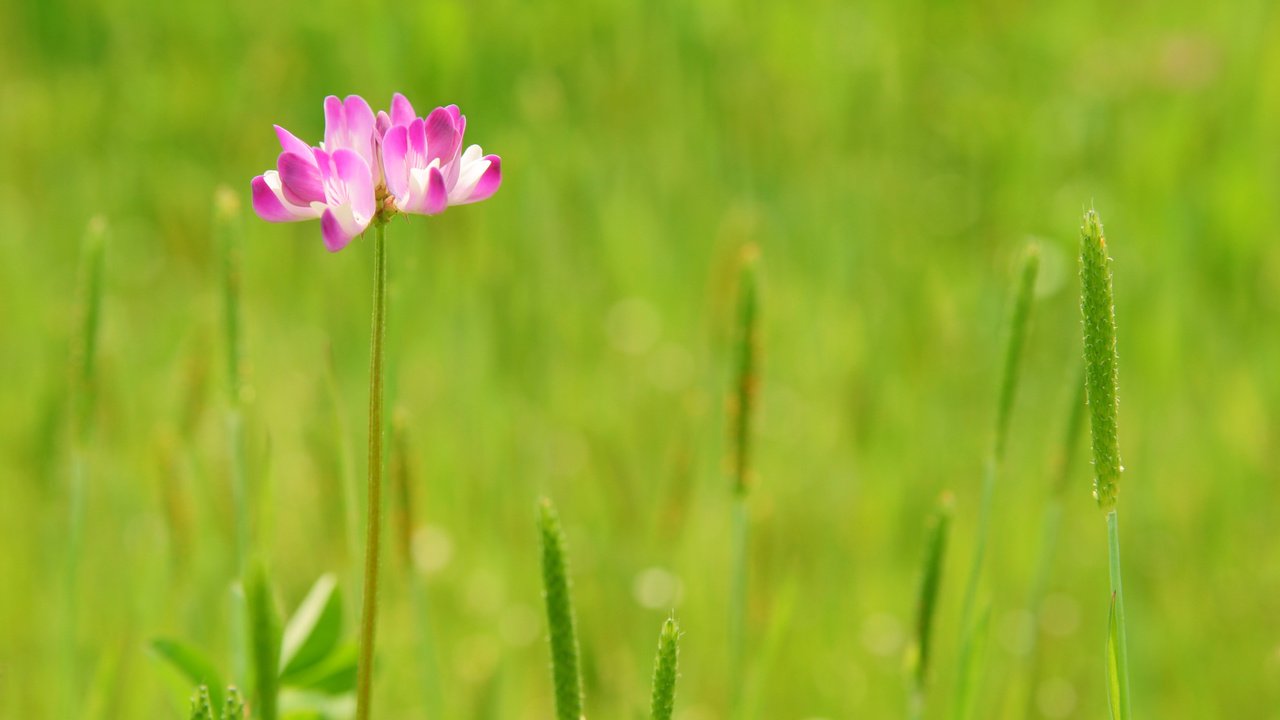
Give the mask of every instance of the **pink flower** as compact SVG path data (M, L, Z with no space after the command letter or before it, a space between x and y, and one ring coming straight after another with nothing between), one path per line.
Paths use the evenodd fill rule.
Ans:
M373 133L374 116L367 103L357 96L349 96L345 102L331 96L325 100L326 127L325 140L321 147L310 147L283 128L275 126L283 151L278 158L277 169L254 178L251 184L253 207L259 216L270 222L289 222L320 218L325 247L332 252L340 250L369 226L376 214L375 186L371 162L375 160Z
M480 201L494 194L501 182L500 158L495 155L482 156L478 145L460 151L466 121L455 105L433 110L425 119L417 117L409 101L397 92L392 98L391 111L375 114L362 98L352 95L343 100L333 96L326 97L324 142L313 148L279 126L275 127L282 149L276 168L252 179L253 206L258 215L269 222L290 222L320 218L326 248L336 253L375 222L384 222L397 211L432 215L441 212L448 206ZM379 207L379 197L388 199Z
M478 144L461 151L466 119L455 105L434 108L425 119L417 117L408 102L398 95L393 100L391 116L386 120L389 124L381 141L381 152L386 185L396 209L402 212L432 215L442 212L449 206L478 202L492 196L501 183L501 163L498 155L483 155Z

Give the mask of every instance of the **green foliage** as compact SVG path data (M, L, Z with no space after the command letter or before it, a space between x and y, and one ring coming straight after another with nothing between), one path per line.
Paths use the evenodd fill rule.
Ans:
M352 640L360 574L328 504L339 464L307 438L348 439L357 529L363 526L371 234L336 255L324 252L317 223L261 223L250 210L249 178L277 162L276 122L313 144L323 138L322 96L358 92L379 108L401 90L422 110L456 101L468 116L467 139L503 156L506 182L491 201L393 224L387 386L411 416L418 522L444 550L424 580L440 648L446 715L431 714L412 667L413 602L387 563L377 683L379 717L512 719L551 702L547 670L528 612L542 613L530 516L534 496L549 494L573 527L576 612L592 718L634 718L647 708L653 616L675 606L688 635L679 697L722 719L731 678L726 646L732 447L725 407L734 388L737 251L752 242L761 248L762 374L752 453L750 654L749 693L757 718L892 718L902 714L900 650L870 644L867 631L885 623L911 635L923 521L942 486L957 490L947 569L934 627L929 720L947 717L982 462L990 447L1002 363L1009 262L1029 235L1042 247L1039 282L975 611L993 601L989 688L1019 677L1026 659L1003 652L1004 631L1026 599L1047 491L1041 472L1063 436L1064 382L1082 356L1076 265L1082 200L1105 209L1124 368L1123 494L1142 501L1124 536L1134 614L1133 681L1144 718L1267 717L1280 703L1274 663L1277 598L1265 558L1280 556L1274 518L1280 368L1280 173L1273 158L1280 118L1280 27L1273 3L851 3L587 3L439 2L337 14L336 4L281 0L267 23L256 3L5 2L0 60L0 378L0 718L91 718L87 687L109 656L126 658L116 680L102 686L99 720L183 714L191 684L159 661L134 667L140 639L169 634L197 645L248 695L254 683L235 669L225 591L236 569L225 435L222 254L209 199L225 183L240 200L242 397L250 479L258 482L269 437L270 499L274 520L254 551L268 553L278 597L296 605L322 570L338 572ZM1102 532L1090 532L1092 468L1081 447L1062 505L1063 540L1048 579L1042 680L1072 692L1077 717L1104 718ZM64 480L69 340L79 335L75 286L85 228L95 214L108 220L78 594L63 595ZM636 580L652 566L669 573L684 597L651 607L635 601ZM189 504L185 545L162 522L161 482L173 482ZM177 425L190 388L184 368L207 365L206 410ZM771 660L764 651L786 587L800 600ZM323 392L327 342L346 432L334 429ZM641 341L623 347L614 310L642 306ZM50 656L72 636L78 676ZM988 691L975 716L1007 718ZM69 629L64 597L78 597L78 625ZM60 707L70 694L83 699L81 714Z
M758 346L759 342L758 315L758 281L757 277L758 249L754 245L743 248L738 278L738 325L736 329L735 362L735 387L730 409L733 455L732 463L735 495L745 496L749 489L751 468L750 459L752 422L758 389Z
M155 639L151 644L153 650L170 665L181 673L191 682L201 687L201 691L207 695L212 707L221 707L223 700L222 689L224 685L215 664L206 657L197 649L181 641L170 639Z
M274 599L265 569L259 563L251 572L246 588L250 664L254 682L255 709L259 720L276 720L278 713L279 673L281 653L280 622Z
M82 245L80 275L76 297L76 334L72 344L70 395L72 400L73 437L76 442L81 442L88 431L90 416L93 412L95 393L94 379L100 330L105 248L106 220L96 216L90 223Z
M342 613L341 593L334 575L324 575L317 580L306 597L285 626L280 653L280 680L287 684L306 673L331 655L341 639Z
M557 514L550 500L544 498L538 505L538 525L542 547L542 576L550 641L556 716L558 720L579 720L582 716L583 697L578 644L571 598L565 542Z
M1118 406L1118 361L1111 264L1101 222L1096 212L1091 209L1085 213L1080 235L1081 310L1083 318L1087 397L1090 411L1095 478L1094 497L1105 512L1115 506L1122 467L1119 455L1117 424Z
M1033 244L1025 248L1021 261L1009 318L995 429L994 452L998 462L1003 459L1008 435L1008 426L1017 389L1020 370L1040 263L1040 249Z
M675 620L673 616L665 621L660 632L657 654L655 659L652 685L651 714L652 720L671 720L673 714L675 691L678 674L679 637L681 632Z
M944 565L947 542L954 502L952 495L948 492L942 494L928 524L917 603L915 622L915 636L908 650L907 665L909 686L911 694L908 702L921 707L915 708L917 716L923 712L923 699L932 647L932 635Z
M333 574L318 578L281 631L269 579L261 566L253 570L247 589L247 627L252 654L250 665L255 685L255 718L281 717L296 720L304 716L327 720L350 714L340 710L350 701L356 684L357 645L342 639L342 608L341 595ZM221 676L214 661L194 646L173 639L156 639L151 644L156 653L193 683L208 687L211 707L234 708L233 702L242 703L238 694L228 693L224 702Z

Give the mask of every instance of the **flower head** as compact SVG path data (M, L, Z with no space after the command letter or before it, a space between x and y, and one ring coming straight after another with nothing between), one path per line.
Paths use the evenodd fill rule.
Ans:
M483 154L478 144L461 151L466 121L456 105L435 108L424 118L418 117L409 101L398 93L393 96L390 112L374 112L363 98L353 95L343 100L331 95L325 99L325 141L313 148L283 128L274 126L282 149L275 168L252 179L253 208L262 219L275 223L320 219L325 246L331 251L339 251L374 222L384 222L396 212L435 215L450 206L476 202L490 197L501 184L500 157Z

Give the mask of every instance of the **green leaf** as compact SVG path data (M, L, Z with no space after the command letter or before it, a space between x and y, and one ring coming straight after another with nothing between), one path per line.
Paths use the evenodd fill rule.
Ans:
M352 718L355 712L355 700L352 694L333 696L289 689L281 692L281 720L334 720Z
M262 720L277 720L277 697L279 680L278 676L280 645L279 621L265 569L260 565L252 571L246 588L250 645L256 697L255 714Z
M163 638L153 640L151 644L153 650L195 685L208 685L210 698L213 708L221 707L223 699L223 683L214 663L192 646L177 640Z
M1120 679L1117 640L1118 636L1116 606L1116 598L1113 593L1110 606L1106 652L1107 691L1108 695L1110 716L1111 720L1121 720L1122 716L1121 709Z
M284 682L287 687L317 692L328 695L339 695L353 692L356 685L358 646L353 642L341 645L321 661L308 668L305 672L301 672Z
M327 574L318 579L287 624L284 631L280 662L282 682L287 684L293 678L325 659L337 645L340 638L342 619L341 595L334 576Z

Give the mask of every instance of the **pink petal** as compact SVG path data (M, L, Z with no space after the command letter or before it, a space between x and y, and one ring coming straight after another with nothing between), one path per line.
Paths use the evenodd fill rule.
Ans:
M444 211L448 205L447 192L443 176L438 167L431 167L429 171L424 208L424 213L428 215L434 215Z
M469 203L478 202L487 199L497 191L501 183L501 161L499 156L490 154L484 157L490 164L469 196L462 202Z
M259 175L253 178L251 182L252 196L252 205L255 212L262 219L269 222L287 222L299 220L285 208L275 193L267 184L263 176Z
M407 125L416 118L416 114L410 102L401 93L394 93L391 104L391 119L392 125Z
M339 147L339 135L345 128L345 114L342 102L338 97L332 95L325 97L324 104L325 123L324 140L325 147L330 151Z
M425 122L419 118L415 118L407 127L410 154L408 161L409 167L426 167L428 163L426 156L428 147Z
M308 205L298 206L289 202L283 195L280 179L276 171L270 171L254 178L251 183L252 195L252 202L255 212L262 218L270 222L290 222L316 218L320 214Z
M408 193L408 167L406 161L406 154L408 150L408 130L404 125L392 127L383 139L382 148L382 158L388 190L399 200L403 200Z
M378 111L375 120L375 137L382 138L393 124L388 114L383 111Z
M446 108L437 108L428 115L425 121L426 129L426 145L428 153L426 160L428 164L433 160L439 159L442 164L449 161L454 155L462 138L458 135L455 119Z
M353 151L343 148L334 152L332 157L338 178L347 188L347 199L351 204L357 223L366 226L375 214L376 206L372 173L369 166L361 156Z
M337 252L344 248L355 236L344 229L331 209L326 209L321 217L322 235L326 249L332 252Z
M360 141L366 136L371 137L374 126L374 114L368 103L361 97L357 95L349 95L343 103L346 119L346 126L354 141Z
M311 149L307 147L305 156L291 152L282 153L279 157L277 165L285 198L293 204L305 206L314 201L324 202L325 197L320 170L316 163Z
M305 156L309 156L310 152L310 146L279 125L273 125L284 152L293 152Z

